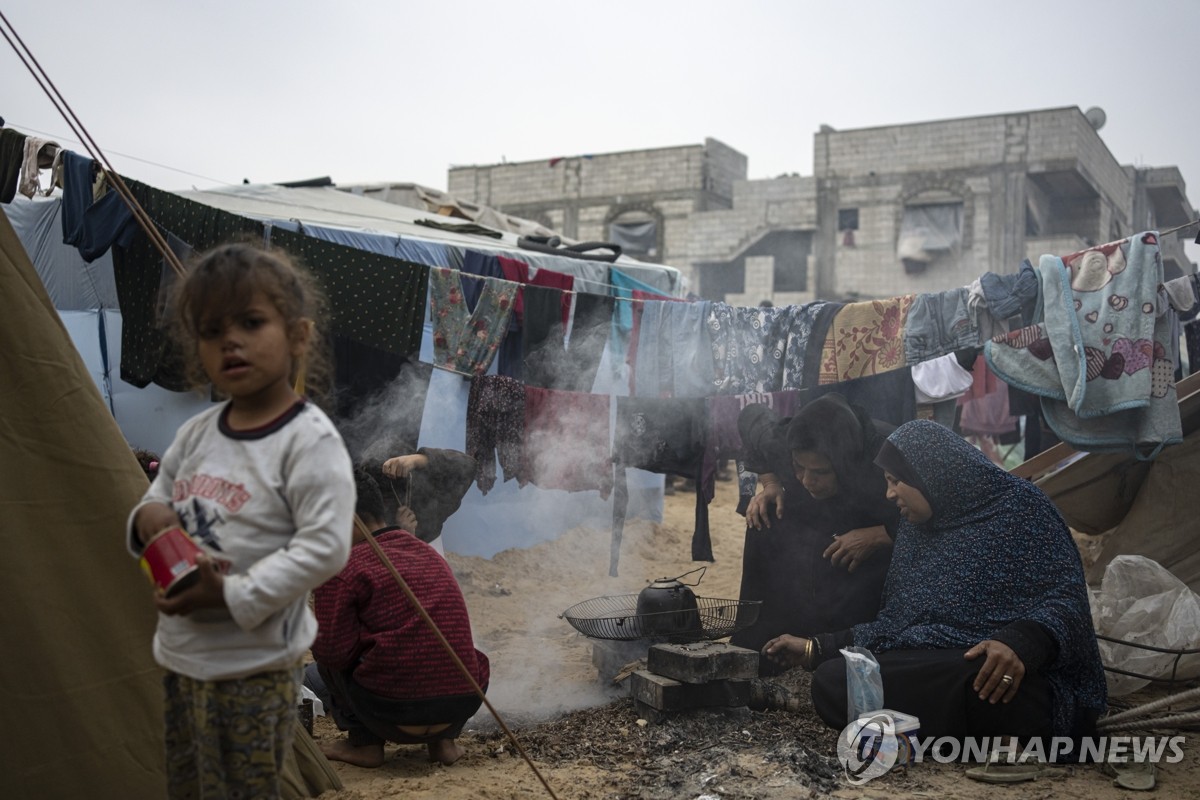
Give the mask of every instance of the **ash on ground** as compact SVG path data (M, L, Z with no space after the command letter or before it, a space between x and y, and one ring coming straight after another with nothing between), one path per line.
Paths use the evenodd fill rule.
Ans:
M836 732L829 729L813 714L810 703L793 704L793 710L766 707L693 710L671 714L654 723L640 718L631 698L623 697L603 706L576 711L549 721L505 720L530 758L549 767L581 761L612 772L615 796L645 800L673 800L680 797L745 798L825 797L842 783L836 759ZM755 697L808 698L807 674L796 669L777 678L756 680ZM519 757L506 735L491 721L463 737L498 757Z

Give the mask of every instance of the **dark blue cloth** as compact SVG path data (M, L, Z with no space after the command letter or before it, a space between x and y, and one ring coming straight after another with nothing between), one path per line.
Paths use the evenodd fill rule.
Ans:
M1054 735L1070 735L1106 707L1106 683L1094 633L1081 559L1068 528L1050 499L1035 485L992 464L983 453L946 428L927 420L916 420L899 427L887 440L920 484L934 514L925 524L900 523L884 591L883 607L876 621L853 627L854 644L878 651L969 648L1023 620L1043 626L1058 647L1055 658L1040 671L1052 686ZM883 464L894 475L897 469Z
M998 275L989 271L979 278L989 313L995 320L1005 320L1020 313L1022 320L1022 326L1032 325L1039 291L1038 275L1027 258L1022 264L1017 274Z
M106 253L114 243L128 248L138 228L131 211L116 191L110 191L93 204L93 160L65 150L63 156L63 177L62 222L64 243L77 247L83 260L90 263Z

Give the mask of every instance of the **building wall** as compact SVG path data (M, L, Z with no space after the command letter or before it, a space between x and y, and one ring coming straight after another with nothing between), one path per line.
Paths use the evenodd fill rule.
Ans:
M1053 218L1059 238L1099 243L1128 233L1134 184L1079 109L1069 108L847 131L823 130L815 135L814 167L818 188L818 223L815 287L820 297L882 297L908 293L939 291L969 284L983 272L1013 272L1029 252L1025 239L1027 202L1032 202ZM934 198L963 204L961 244L950 256L935 259L924 272L908 273L900 262L897 247L905 206ZM858 208L859 226L850 245L836 228L838 209ZM1062 190L1047 195L1038 182Z
M639 213L658 222L658 245L655 253L643 258L682 267L686 273L691 215L715 208L727 208L732 204L733 186L746 178L747 156L711 137L703 144L525 162L451 168L448 181L450 193L522 217L540 221L574 239L585 241L607 241L609 224L626 211Z
M520 163L453 168L449 174L450 193L546 224L578 240L606 240L611 222L624 212L637 212L658 222L657 260L681 268L696 293L748 305L767 298L778 304L818 298L853 299L939 291L970 284L983 272L1014 273L1026 256L1036 261L1043 252L1068 252L1155 226L1134 223L1178 195L1172 214L1194 218L1177 169L1138 170L1120 166L1080 108L1062 108L842 131L824 128L814 136L813 175L747 181L747 156L716 140L706 138L704 144ZM930 262L923 271L906 270L897 250L906 207L932 202L962 204L962 224L958 246ZM1191 271L1178 238L1164 241L1164 254ZM839 229L839 211L857 210L857 228L849 233ZM775 286L780 277L790 291Z

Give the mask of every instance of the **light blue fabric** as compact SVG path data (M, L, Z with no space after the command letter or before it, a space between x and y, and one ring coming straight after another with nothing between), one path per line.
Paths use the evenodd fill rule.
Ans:
M618 327L614 330L624 333L626 337L632 329L632 307L628 301L632 299L632 291L636 290L649 293L661 297L669 297L663 291L634 278L615 268L609 268L609 282L612 286L612 295L618 299L617 307L614 314L614 324Z
M1083 419L1148 405L1155 362L1159 357L1153 345L1157 305L1157 287L1161 284L1163 273L1156 232L1132 236L1130 243L1073 255L1069 264L1055 257L1043 256L1039 268L1047 327L1069 408Z
M634 396L692 398L711 395L714 366L712 349L705 324L712 303L708 301L689 302L648 300L644 303L638 338L634 374Z
M1138 445L1155 446L1154 454L1163 445L1183 441L1175 388L1171 314L1159 300L1157 288L1163 276L1157 233L1149 232L1132 237L1128 243L1108 245L1068 257L1067 263L1056 257L1043 255L1039 267L1044 308L1038 310L1041 322L985 344L987 363L1003 381L1041 397L1046 419L1059 438L1084 451L1128 450Z
M917 295L907 314L903 336L906 364L912 365L937 358L965 348L977 347L982 344L977 323L969 308L969 290L965 287L937 293L924 293Z
M667 297L661 291L626 274L615 268L609 268L609 279L612 294L616 299L613 317L612 335L609 340L609 349L614 357L612 362L613 370L623 371L626 354L632 329L633 312L631 303L633 290L647 292L662 297Z
M404 238L396 234L374 233L302 223L295 220L267 220L272 226L318 239L427 266L460 269L462 265L462 248L415 239Z
M702 397L711 395L713 377L715 369L711 344L705 323L712 305L710 301L689 302L662 302L663 329L672 357L671 365L672 371L673 397Z
M634 397L657 397L668 396L663 389L670 391L672 342L663 323L663 307L675 304L668 301L645 301L640 324L634 368Z

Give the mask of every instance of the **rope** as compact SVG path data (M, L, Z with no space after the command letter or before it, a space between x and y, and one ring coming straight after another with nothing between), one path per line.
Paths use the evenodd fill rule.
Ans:
M179 276L184 276L185 271L177 256L170 249L152 221L96 143L5 15L0 11L0 19L8 29L0 28L0 32L29 71L86 149L93 160L102 163L106 177L130 210L137 222L166 261Z
M1198 224L1200 224L1200 219L1197 219L1172 228L1165 231L1160 231L1160 236L1166 236L1180 231Z
M1097 723L1097 729L1105 729L1116 723L1121 723L1143 717L1152 712L1166 707L1172 704L1200 697L1200 688L1193 688L1182 692L1167 696L1101 719Z
M356 529L371 547L380 561L391 574L409 601L452 659L456 666L488 709L515 748L530 767L551 797L557 800L557 796L486 696L484 692L428 613L422 606L411 589L357 514L354 515L354 524Z
M1170 715L1164 717L1149 719L1137 719L1102 727L1097 723L1097 730L1106 733L1125 730L1143 730L1180 727L1200 723L1200 710L1185 713Z

